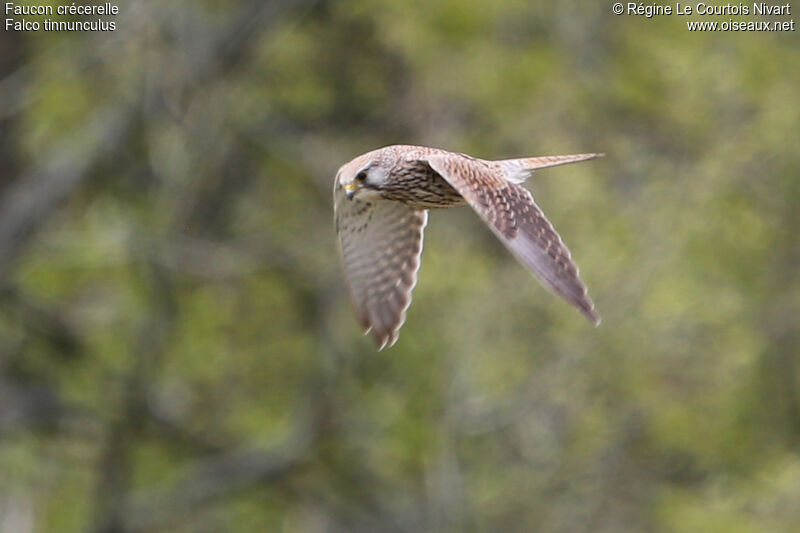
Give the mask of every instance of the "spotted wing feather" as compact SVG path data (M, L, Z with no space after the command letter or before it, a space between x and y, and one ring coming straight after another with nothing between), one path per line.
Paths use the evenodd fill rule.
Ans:
M411 301L411 293L416 283L423 241L423 231L427 221L427 211L412 209L398 202L348 200L339 186L335 191L335 215L337 232L339 237L346 276L356 314L360 322L374 337L380 348L396 342L399 329L405 321L406 311Z
M586 287L580 279L577 266L571 259L571 254L553 227L536 204L528 190L505 179L486 162L453 154L439 155L422 156L425 161L455 189L459 192L513 254L542 281L544 285L576 307L596 326L600 320L588 295Z

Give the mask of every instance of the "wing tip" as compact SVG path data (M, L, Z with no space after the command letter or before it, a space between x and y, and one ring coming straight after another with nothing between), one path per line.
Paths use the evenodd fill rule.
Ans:
M386 332L382 332L374 331L373 337L376 343L377 347L377 351L381 351L385 348L390 348L394 346L397 341L399 337L397 329L394 331Z
M563 163L566 164L576 162L581 162L594 159L603 158L607 155L602 152L593 153L577 154L574 156L564 156L567 157L572 157L575 158L570 160Z
M381 351L385 348L388 341L388 338L384 337L382 341L380 340L378 340L379 345L378 343L377 351Z
M595 305L590 299L586 298L586 300L580 302L576 302L576 306L580 311L594 327L599 327L602 321L602 319L598 312L595 309Z
M512 166L506 172L526 174L527 175L516 177L522 181L532 173L538 170L552 167L565 165L605 157L605 153L598 152L596 153L589 153L562 155L532 157L517 159L504 160L498 161L501 165L509 162Z

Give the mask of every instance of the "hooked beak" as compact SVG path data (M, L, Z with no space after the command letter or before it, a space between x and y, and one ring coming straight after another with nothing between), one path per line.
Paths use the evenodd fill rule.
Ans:
M352 200L357 190L357 186L353 183L350 183L346 185L345 184L344 188L346 196L348 200Z

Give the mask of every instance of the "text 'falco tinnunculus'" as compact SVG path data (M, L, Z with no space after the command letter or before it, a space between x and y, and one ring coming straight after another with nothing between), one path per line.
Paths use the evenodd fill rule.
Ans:
M529 191L519 185L538 169L597 158L604 154L587 154L535 157L491 161L434 148L405 145L392 145L360 155L340 168L336 176L334 188L335 221L351 296L359 322L375 337L380 349L395 342L411 301L411 292L416 283L428 209L450 207L466 203L470 205L518 260L537 276L544 285L576 307L596 326L600 321L568 249L535 202Z

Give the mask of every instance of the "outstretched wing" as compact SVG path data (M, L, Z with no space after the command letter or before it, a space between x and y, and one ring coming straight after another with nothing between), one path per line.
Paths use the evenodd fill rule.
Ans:
M531 176L534 171L545 168L584 161L605 156L601 153L588 153L582 154L531 157L493 161L502 168L507 179L515 183L521 183Z
M337 182L334 193L335 219L350 293L359 322L373 335L381 349L396 342L399 330L405 320L405 313L411 302L411 293L416 283L423 241L423 231L427 221L427 211L412 209L398 202L348 200Z
M579 277L578 268L571 259L571 254L553 227L536 204L528 190L503 178L489 163L455 154L438 154L419 157L457 190L489 226L511 252L549 288L575 306L595 325L599 324L600 316L595 312L593 303L587 293L587 289Z

